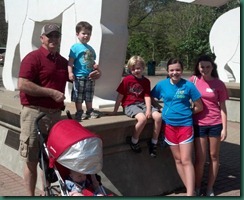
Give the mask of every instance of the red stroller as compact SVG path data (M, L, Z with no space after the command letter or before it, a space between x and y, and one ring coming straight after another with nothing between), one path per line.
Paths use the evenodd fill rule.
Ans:
M45 141L40 131L38 123L46 114L42 114L37 118L35 123L40 141L41 148L40 157L40 164L42 169L44 169L44 188L46 196L56 196L58 195L53 193L52 186L46 183L52 183L58 181L59 185L59 189L62 196L70 196L64 181L68 176L70 170L84 174L96 174L102 169L103 159L102 142L101 138L97 135L84 128L81 124L74 120L70 119L65 119L60 121L54 125L49 133L48 137ZM94 191L86 188L81 191L84 196L94 196ZM101 183L100 176L96 175L100 186L98 187L105 197L106 193ZM71 115L67 112L68 117L71 118Z

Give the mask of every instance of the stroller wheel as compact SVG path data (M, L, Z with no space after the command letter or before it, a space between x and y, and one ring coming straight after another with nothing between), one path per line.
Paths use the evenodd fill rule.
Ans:
M50 196L61 196L61 194L60 187L57 185L53 185L55 186L51 186L50 189Z

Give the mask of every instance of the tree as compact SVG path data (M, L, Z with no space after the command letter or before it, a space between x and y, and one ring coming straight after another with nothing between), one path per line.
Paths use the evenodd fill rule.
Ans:
M167 60L171 57L180 57L188 68L192 68L195 58L204 53L212 56L209 46L209 34L213 24L219 16L230 9L240 6L240 0L232 0L227 4L218 8L204 6L184 3L173 0L130 0L129 17L128 27L129 29L129 39L127 53L127 58L134 54L141 55L146 61L151 60L155 60L157 64L162 60Z
M218 17L229 10L236 7L240 6L240 0L232 0L226 4L218 8L214 8L210 7L184 3L173 0L129 0L129 15L128 22L129 38L127 52L127 59L133 55L141 55L146 61L153 60L158 64L162 60L168 60L171 56L180 57L188 68L192 66L195 58L200 54L204 53L211 54L209 46L209 33L213 24ZM7 38L7 24L5 20L4 0L0 0L0 46L6 46Z
M2 0L0 0L0 34L1 32L0 37L0 46L4 46L4 47L6 46L7 38L7 24L5 20L5 16L4 1Z

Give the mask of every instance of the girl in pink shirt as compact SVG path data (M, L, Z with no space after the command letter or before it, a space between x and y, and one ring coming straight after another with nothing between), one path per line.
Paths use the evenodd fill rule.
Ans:
M201 94L201 98L203 103L203 111L198 113L193 116L194 124L194 130L195 158L195 186L196 196L201 196L201 183L203 175L207 152L210 152L209 162L209 175L208 179L207 186L206 196L214 196L213 187L218 173L219 165L219 158L220 142L225 140L227 136L227 114L225 101L229 98L227 90L225 84L218 78L217 67L216 65L210 57L206 55L199 57L194 70L194 75L190 79L190 81L194 82L197 88ZM209 146L209 150L207 149Z

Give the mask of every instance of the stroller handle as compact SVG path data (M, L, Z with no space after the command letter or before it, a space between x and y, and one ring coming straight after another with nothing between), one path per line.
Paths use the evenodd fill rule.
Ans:
M40 115L36 118L35 122L35 126L39 132L39 122L46 114L47 113L42 113L44 112L40 113ZM68 118L68 119L72 119L72 118L71 114L69 110L68 111L67 109L66 114Z
M39 122L46 114L47 113L42 113L36 118L35 122L35 126L39 132Z
M71 114L69 110L68 111L67 109L66 114L68 118L68 119L72 119L72 118Z

